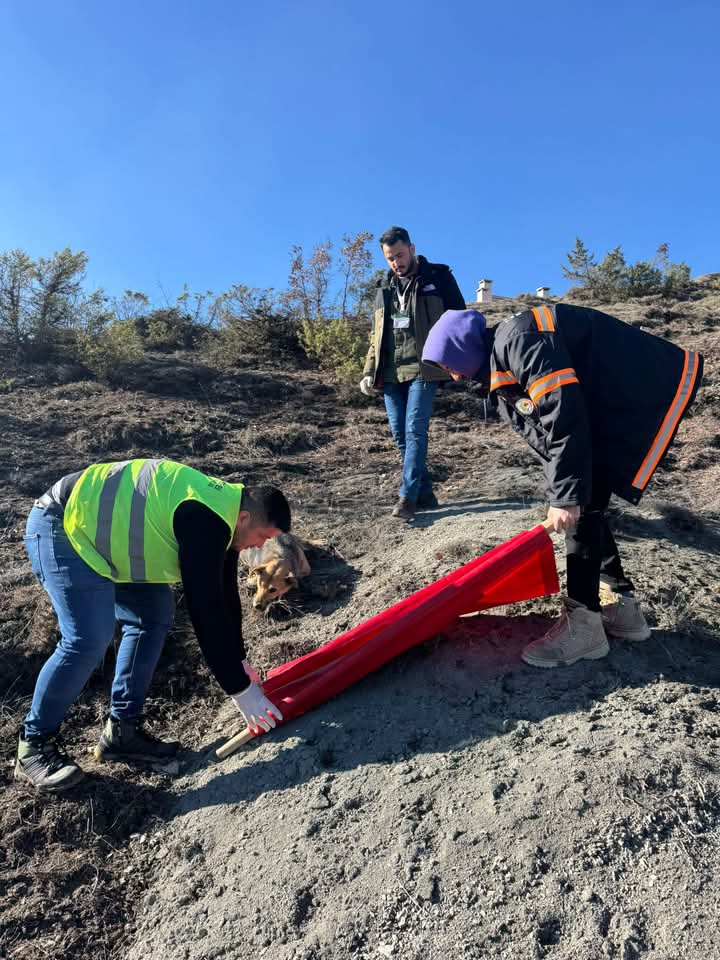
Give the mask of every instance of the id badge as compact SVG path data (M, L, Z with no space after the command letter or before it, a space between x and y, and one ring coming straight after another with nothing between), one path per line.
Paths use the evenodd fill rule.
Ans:
M399 313L392 314L393 326L394 329L407 329L410 324L410 318L407 314Z

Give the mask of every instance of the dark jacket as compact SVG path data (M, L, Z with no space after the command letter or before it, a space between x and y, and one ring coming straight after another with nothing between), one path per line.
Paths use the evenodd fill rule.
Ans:
M702 377L703 357L593 309L559 304L531 309L501 322L494 330L490 367L490 388L497 399L500 413L544 461L548 503L560 507L588 504L590 496L593 464L605 470L613 492L632 503L637 503L675 435L679 423L693 401Z
M412 298L412 313L414 320L414 331L419 361L430 329L446 309L465 309L465 301L448 265L431 263L424 256L418 256L418 280ZM378 285L372 334L363 374L372 376L374 386L382 387L383 338L392 332L392 293L391 284L394 274L389 270ZM420 362L421 379L430 381L449 380L449 376L441 368Z

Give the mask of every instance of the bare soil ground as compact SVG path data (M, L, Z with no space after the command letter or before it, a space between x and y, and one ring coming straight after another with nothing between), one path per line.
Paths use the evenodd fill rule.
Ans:
M647 644L613 644L609 658L554 671L533 670L518 659L522 645L545 629L558 604L552 597L464 619L337 698L219 764L213 750L241 725L204 667L182 607L158 669L147 714L155 733L184 741L179 767L156 771L96 763L89 755L106 709L112 650L64 725L67 745L90 775L71 795L41 799L11 778L17 733L39 669L57 641L55 618L23 555L22 533L30 503L57 478L92 461L151 455L172 456L219 476L277 483L291 496L297 533L320 542L310 580L267 618L245 607L250 660L261 671L319 645L543 518L540 469L520 441L484 412L482 400L455 385L440 392L431 432L430 463L442 505L408 526L390 519L399 469L382 405L333 385L317 372L249 362L231 376L212 370L195 354L153 355L120 390L81 380L60 367L6 368L0 377L0 733L3 749L0 837L0 958L90 957L153 960L414 958L706 959L718 956L720 645L717 565L720 557L720 378L720 290L711 276L691 301L602 305L604 309L706 354L706 379L694 410L639 509L618 502L613 510L622 551L655 632Z

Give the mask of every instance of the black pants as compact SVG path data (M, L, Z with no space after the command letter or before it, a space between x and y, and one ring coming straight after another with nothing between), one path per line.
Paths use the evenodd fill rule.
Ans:
M605 515L611 496L611 490L604 473L598 471L593 473L592 494L590 503L583 507L577 525L566 533L567 581L568 596L593 611L599 611L599 585L601 577L617 593L630 593L634 589L631 581L625 576L616 544Z

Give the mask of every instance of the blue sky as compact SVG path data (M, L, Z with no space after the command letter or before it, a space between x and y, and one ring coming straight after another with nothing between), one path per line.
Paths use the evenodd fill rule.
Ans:
M224 290L233 283L283 288L293 242L310 250L316 242L366 230L378 235L393 222L408 227L420 254L451 265L467 299L473 299L478 278L492 278L497 293L510 295L543 285L565 290L560 266L578 234L598 256L619 243L630 260L649 258L661 242L669 242L671 259L687 261L695 274L719 270L720 82L717 71L720 6L713 0L600 3L454 0L405 4L223 0L34 1L0 0L0 249L21 247L36 258L67 246L89 254L88 287L143 290L156 302L177 296L186 281L192 290Z

